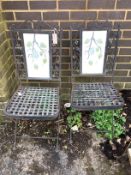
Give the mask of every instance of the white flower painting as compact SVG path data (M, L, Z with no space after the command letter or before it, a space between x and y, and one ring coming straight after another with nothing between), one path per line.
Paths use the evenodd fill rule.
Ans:
M23 33L24 44L26 60L27 68L28 78L41 79L46 79L50 78L50 62L49 45L49 34L29 33Z
M106 43L107 31L82 31L82 70L82 74L101 74L103 73L104 63L105 53Z

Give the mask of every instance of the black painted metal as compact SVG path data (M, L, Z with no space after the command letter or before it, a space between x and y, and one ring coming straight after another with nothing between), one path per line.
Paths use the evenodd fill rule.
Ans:
M15 61L18 77L18 78L20 82L20 86L11 99L8 104L5 110L5 115L12 118L18 119L22 118L50 120L57 118L58 115L60 110L59 94L59 90L61 82L61 51L62 43L61 45L62 39L62 30L58 29L55 28L55 29L48 25L48 29L43 29L40 25L38 29L28 28L22 29L21 26L15 26L13 25L11 29L11 36ZM51 59L50 63L51 78L47 79L44 80L57 81L59 82L59 87L53 88L54 87L47 88L41 87L29 87L31 86L26 87L22 86L22 81L20 80L28 80L28 79L25 56L24 49L23 34L24 32L37 33L49 33L51 38L50 44L51 54ZM58 40L58 44L53 44L52 39L52 34L54 31L57 32ZM42 108L40 107L43 106Z
M5 112L8 117L16 118L17 115L17 119L27 119L46 120L52 120L57 118L59 114L59 108L60 110L59 101L59 88L35 87L23 87L25 86L18 88L18 89L13 96L7 106Z
M15 146L16 144L17 132L17 121L20 120L39 120L46 121L59 120L60 116L60 102L59 91L61 84L61 66L62 44L62 31L58 26L57 28L47 23L40 21L37 27L37 28L34 29L32 21L26 21L25 23L13 25L10 30L11 32L11 37L13 49L13 51L18 78L18 79L20 86L9 101L4 111L5 116L14 121L15 121L14 140ZM53 44L52 40L50 46L51 51L51 55L50 66L51 76L49 79L45 79L45 80L54 81L58 81L59 83L58 87L32 87L27 84L27 86L23 86L22 84L22 80L28 80L26 64L25 58L24 47L23 36L23 32L40 33L49 33L51 38L54 31L57 32L58 40L58 44ZM59 133L59 123L58 121L57 136L55 137L50 137L47 139L56 139L56 146L58 149ZM42 137L38 137L36 138L41 138L45 139ZM35 80L36 81L39 79Z
M25 57L24 48L23 38L23 34L24 32L29 33L29 32L34 33L49 33L51 41L50 42L51 58L50 62L51 62L50 68L51 72L51 76L50 80L55 80L55 81L59 80L60 82L61 66L61 44L62 32L58 27L58 29L50 27L51 28L45 29L41 28L41 26L37 26L40 27L36 29L32 28L27 28L23 29L17 26L16 28L15 28L14 24L10 30L11 32L11 38L13 47L13 51L15 60L16 67L17 69L17 73L20 80L28 79L27 72ZM53 44L52 39L52 34L54 31L54 29L57 33L58 39L58 44Z
M117 27L112 26L109 22L97 23L98 22L90 23L88 26L83 29L82 28L76 29L71 28L71 61L72 79L72 83L71 106L74 108L78 110L85 110L108 109L115 109L123 107L124 103L123 99L119 93L113 85L114 71L115 62L117 53L118 43L120 32L120 28L119 24ZM106 51L105 60L104 71L102 75L86 75L81 73L81 33L82 30L94 30L94 31L101 30L107 30L107 38ZM75 78L82 77L87 77L85 76L90 77L90 83L88 82L76 82ZM105 83L96 81L97 77L101 77L102 80L107 77L110 78L110 81Z
M93 23L95 24L89 26L89 29L88 26L86 28L77 30L73 29L71 29L71 42L72 50L71 54L72 62L72 76L82 76L80 69L81 67L81 32L84 30L95 30L93 31L102 30L107 30L107 38L106 51L105 64L104 69L103 76L112 76L114 69L114 65L116 57L118 44L119 37L120 33L120 29L119 24L117 29L116 29L112 27L106 22L104 23L101 24L101 25L97 23ZM89 76L97 76L92 74Z
M113 87L111 83L81 83L83 84L79 84L73 85L72 94L72 106L73 108L77 108L79 110L88 110L105 109L115 109L123 107L124 102L123 100L116 89Z

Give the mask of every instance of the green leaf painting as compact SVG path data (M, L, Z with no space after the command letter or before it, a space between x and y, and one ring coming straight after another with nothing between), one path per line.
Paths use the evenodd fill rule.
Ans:
M32 46L32 42L29 41L27 44L27 47L31 47Z
M86 39L84 43L85 44L87 44L91 41L88 39Z
M103 43L102 39L98 39L96 42L100 44L102 44Z
M34 64L34 69L38 69L38 65L36 64Z
M43 44L45 43L40 43L40 48L42 49L43 48L47 48L47 45Z
M103 71L104 62L106 43L106 39L107 31L83 31L82 34L82 73L93 73L91 74L102 73Z
M93 63L93 61L91 59L89 62L90 67Z
M87 51L88 55L87 53L87 59L91 59L91 54L92 56L95 52L95 50L97 54L100 55L101 55L102 49L101 47L103 46L99 45L103 42L102 41L101 39L96 40L94 34L94 32L92 32L92 35L90 40L88 40L88 43L86 41L86 44L88 44L87 46ZM102 57L97 56L100 58Z
M23 35L25 48L25 52L27 65L28 75L30 77L42 77L40 78L46 77L50 77L50 72L49 68L50 68L49 64L50 60L50 57L49 52L50 54L49 47L49 34L35 33L24 33Z
M48 59L43 59L43 63L46 64L47 60Z

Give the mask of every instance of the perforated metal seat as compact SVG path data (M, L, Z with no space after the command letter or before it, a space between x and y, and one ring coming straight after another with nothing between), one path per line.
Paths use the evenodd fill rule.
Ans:
M81 84L73 85L72 92L72 101L71 103L73 108L77 109L78 110L88 110L105 109L115 109L123 107L123 100L121 96L120 96L118 91L113 87L111 83L85 83Z
M53 120L57 118L59 114L60 105L59 102L59 88L47 88L43 87L39 88L35 87L19 87L18 89L13 96L7 106L5 112L7 116L17 119L27 119L46 120Z

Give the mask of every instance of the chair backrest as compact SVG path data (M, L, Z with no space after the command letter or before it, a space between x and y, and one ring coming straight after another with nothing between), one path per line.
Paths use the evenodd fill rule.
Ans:
M44 29L44 26L37 28L38 29L28 28L24 29L20 27L16 27L13 25L10 31L11 31L11 36L13 48L13 50L18 76L20 80L26 79L27 80L60 80L61 76L61 50L62 32L63 31L58 28L53 28L51 27Z
M91 77L96 77L100 76L102 77L109 76L112 78L114 74L114 68L117 52L118 43L119 35L120 32L119 25L115 28L111 25L110 25L106 22L101 24L96 23L92 23L92 25L90 25L83 29L71 29L71 62L72 76L75 77L86 77L84 76Z

